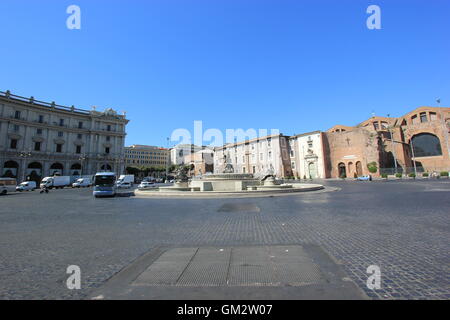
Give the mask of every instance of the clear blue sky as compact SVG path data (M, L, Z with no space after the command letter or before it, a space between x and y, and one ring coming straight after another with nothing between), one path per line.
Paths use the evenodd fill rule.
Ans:
M176 128L192 129L194 120L202 120L205 128L268 128L278 128L284 135L327 129L336 124L355 125L374 114L399 116L421 105L436 105L435 99L441 96L444 107L450 104L450 0L375 0L315 1L287 0L58 0L0 0L0 60L2 65L0 75L0 89L42 100L88 108L93 105L127 111L129 120L127 144L149 144L166 146L166 138ZM366 8L372 4L380 5L382 12L382 30L367 30L366 25ZM81 7L81 30L67 30L66 25L66 8L73 3Z

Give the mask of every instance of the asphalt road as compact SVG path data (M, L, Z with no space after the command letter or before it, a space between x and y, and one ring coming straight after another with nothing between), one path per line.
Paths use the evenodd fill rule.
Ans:
M0 299L51 299L84 298L119 271L153 248L160 246L280 245L311 244L319 246L341 263L348 276L370 297L380 299L450 299L450 260L450 180L412 180L382 182L326 181L327 185L341 187L341 191L298 194L280 197L233 199L148 199L130 196L94 200L89 189L52 190L49 194L40 194L36 191L0 197ZM66 285L66 267L77 264L81 268L82 290L67 290ZM379 265L382 273L382 286L380 290L369 290L366 286L367 275L366 270L369 265Z

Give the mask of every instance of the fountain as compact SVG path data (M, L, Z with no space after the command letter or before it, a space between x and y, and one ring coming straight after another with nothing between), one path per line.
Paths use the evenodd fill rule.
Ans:
M197 194L197 193L206 194L222 193L237 194L276 193L306 191L310 191L323 189L323 185L303 184L288 184L282 183L276 179L272 164L264 175L259 178L249 173L235 173L229 155L224 155L223 173L202 175L201 177L193 178L190 182L187 173L188 169L184 166L177 169L176 180L173 186L160 187L155 190L161 193L176 193L180 195ZM141 190L142 193L148 193L152 191Z

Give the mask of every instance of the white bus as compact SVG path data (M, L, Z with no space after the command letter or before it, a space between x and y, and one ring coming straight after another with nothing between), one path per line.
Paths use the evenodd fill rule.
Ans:
M94 186L93 192L93 196L97 198L97 197L106 196L115 196L116 194L116 177L115 173L111 172L100 172L95 175L94 180L93 186Z

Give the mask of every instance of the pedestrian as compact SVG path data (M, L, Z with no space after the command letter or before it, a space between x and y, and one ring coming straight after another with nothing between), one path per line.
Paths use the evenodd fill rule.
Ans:
M44 185L41 190L40 193L40 194L44 193L44 192L48 194L49 192L48 188L46 188L48 187Z

